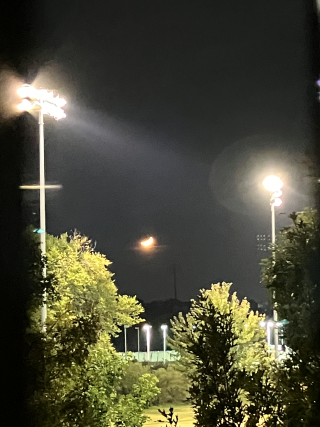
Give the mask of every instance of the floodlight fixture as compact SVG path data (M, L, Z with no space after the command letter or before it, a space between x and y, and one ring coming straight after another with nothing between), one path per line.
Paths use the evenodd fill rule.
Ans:
M147 354L147 359L149 362L150 358L150 353L151 335L151 325L147 324L146 323L143 327L143 331L144 330L146 334L146 338Z
M64 98L60 98L60 95L55 96L53 91L49 91L45 89L37 89L27 84L23 84L17 91L18 94L22 99L21 103L16 107L22 111L28 111L32 109L41 110L43 115L44 114L48 115L58 120L66 117L66 115L62 108L67 102Z
M263 184L265 188L265 189L273 193L280 190L283 186L283 182L279 177L274 175L270 175L264 179Z
M278 207L282 204L282 200L279 198L273 198L272 200L273 206Z

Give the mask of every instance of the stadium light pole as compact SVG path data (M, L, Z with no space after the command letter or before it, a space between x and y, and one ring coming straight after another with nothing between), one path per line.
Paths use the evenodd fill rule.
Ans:
M21 103L16 107L21 111L38 110L39 138L39 186L34 186L33 189L39 189L40 195L40 228L39 232L40 236L40 245L42 258L44 258L46 251L46 218L45 195L46 188L59 187L61 186L45 186L45 161L44 138L44 115L48 115L57 120L67 117L62 108L66 103L66 101L58 95L54 96L53 92L45 89L37 89L29 85L25 84L18 89L17 93L21 98ZM47 317L46 290L44 290L41 311L41 322L43 331L45 331L45 325ZM42 272L43 278L46 279L46 266L44 265ZM33 186L21 186L20 189L28 189Z
M127 353L127 330L129 327L128 325L124 325L124 336L125 352L125 356Z
M135 328L137 331L137 347L138 357L139 359L140 347L140 331L139 327L135 327Z
M161 324L161 328L163 332L163 359L164 357L163 362L165 365L166 361L166 346L167 330L167 325L163 324L162 326Z
M143 327L144 330L146 334L146 338L147 352L147 359L149 362L150 358L150 350L151 332L151 325L147 324L146 323Z
M264 179L263 184L265 188L270 194L271 218L271 241L273 248L276 242L275 216L275 207L281 206L282 202L280 198L282 194L281 188L283 187L283 183L281 179L274 175L270 175ZM273 302L273 311L274 333L275 359L278 359L278 344L279 340L278 327L278 314L276 308L276 304L274 300ZM273 300L275 299L275 291L273 291ZM275 252L273 250L273 260L275 256Z

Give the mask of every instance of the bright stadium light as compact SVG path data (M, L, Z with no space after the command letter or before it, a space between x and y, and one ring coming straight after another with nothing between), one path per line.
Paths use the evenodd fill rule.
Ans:
M281 197L282 193L281 189L283 186L283 181L279 177L274 175L270 175L265 178L263 182L265 189L270 192L271 219L271 241L273 248L276 242L275 229L275 207L279 207L282 203ZM275 308L273 310L274 333L275 353L275 359L279 358L278 357L278 347L279 337L277 324L278 318L278 314ZM270 334L270 329L267 329L267 334ZM273 291L273 299L275 299L275 294ZM268 337L269 342L271 337Z
M66 103L64 99L59 97L59 95L55 96L53 92L45 89L37 89L30 85L24 84L17 90L17 94L21 97L21 102L17 107L18 110L23 111L29 111L33 110L38 111L39 115L39 161L40 181L38 186L33 186L33 189L39 189L40 193L40 228L42 232L40 235L40 245L42 257L44 257L46 253L46 221L45 198L45 190L50 188L53 186L45 186L45 162L44 139L44 115L50 116L57 120L67 117L62 108ZM43 296L43 301L41 309L41 322L44 332L47 316L46 293L45 290ZM42 273L44 280L46 277L46 267L44 267ZM20 188L24 189L28 186L21 186Z
M163 332L163 362L165 365L166 359L166 344L167 334L167 330L168 326L166 324L162 324L164 325L161 325L161 328Z
M28 98L32 99L36 97L37 90L31 86L27 84L23 84L17 91L18 95L22 98Z
M32 109L32 105L33 106L31 101L27 99L22 99L21 103L17 105L17 108L21 111L30 111L28 110Z
M49 91L45 89L36 89L29 85L25 84L20 87L17 91L18 95L23 99L20 105L19 103L18 109L26 111L32 109L37 110L41 110L43 114L49 115L57 120L67 117L62 108L62 107L66 105L66 100L58 95L55 97L53 91ZM23 105L28 106L28 108L22 108Z
M147 324L146 323L143 327L143 331L144 330L146 334L146 338L147 354L147 359L149 362L150 358L150 353L151 335L151 325Z
M280 190L283 186L283 181L278 177L274 175L270 175L265 178L263 182L265 189L272 193Z

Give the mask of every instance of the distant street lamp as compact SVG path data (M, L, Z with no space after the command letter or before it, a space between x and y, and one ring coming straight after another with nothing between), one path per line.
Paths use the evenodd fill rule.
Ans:
M39 186L35 186L34 189L39 189L40 193L40 230L42 231L40 234L40 245L42 258L46 253L46 223L45 200L45 190L51 186L45 186L45 163L44 140L44 126L43 115L49 115L57 120L67 117L62 108L67 103L64 99L54 95L52 91L48 91L45 89L36 89L29 85L25 84L20 87L17 92L21 99L21 103L16 107L21 111L39 110L39 153L40 179ZM45 324L47 316L46 291L44 291L43 298L43 303L41 309L41 321L43 330L45 330ZM46 277L46 266L44 266L42 273L44 280ZM19 188L26 189L27 186L23 186Z
M282 194L281 188L283 187L283 182L279 177L272 175L266 177L263 182L264 188L270 192L271 219L271 242L274 247L276 241L275 222L275 207L282 205L282 201L280 198ZM274 327L274 335L275 355L275 359L279 358L278 357L278 344L279 340L277 323L278 321L278 314L275 307L275 301L274 303L273 315ZM273 292L273 300L275 300L275 292ZM273 251L273 258L275 254Z
M163 332L163 363L167 362L166 361L166 346L167 330L167 325L161 325L161 328Z
M143 327L144 330L146 334L146 338L147 352L147 359L149 362L150 358L150 350L151 332L151 325L147 324L146 323Z
M139 327L135 327L135 328L137 331L137 347L138 357L139 359L140 347L140 331Z

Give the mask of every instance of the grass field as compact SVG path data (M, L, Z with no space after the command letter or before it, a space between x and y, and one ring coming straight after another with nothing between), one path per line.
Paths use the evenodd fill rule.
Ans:
M175 404L169 405L167 404L162 407L159 406L150 408L145 411L145 414L151 419L145 423L143 427L160 427L165 426L166 420L158 411L158 409L164 410L168 412L171 405L174 409L174 415L178 415L179 421L178 426L183 427L193 427L194 422L193 415L193 411L190 405L173 405ZM161 420L162 422L157 421Z

